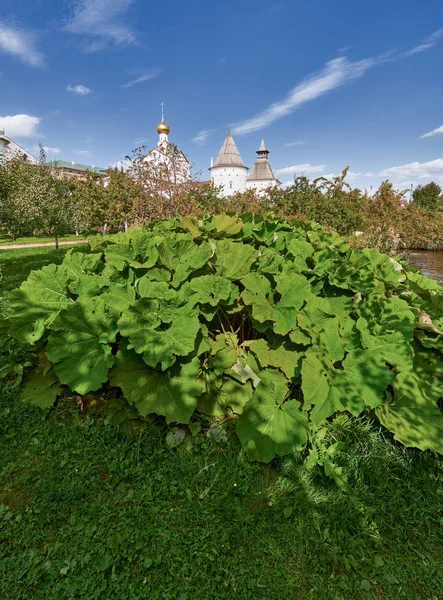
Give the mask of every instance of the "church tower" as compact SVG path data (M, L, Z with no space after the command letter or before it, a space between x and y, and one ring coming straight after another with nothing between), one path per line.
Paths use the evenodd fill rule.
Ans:
M164 118L164 104L162 101L161 105L162 113L162 119L158 126L157 127L157 131L159 135L158 147L164 146L169 144L168 136L170 132L170 126L165 123Z
M159 139L156 147L152 148L142 159L149 164L154 179L167 181L172 184L182 184L191 181L191 167L188 160L182 151L169 141L170 126L164 121L164 104L161 102L162 114L162 119L157 128Z
M260 193L270 187L279 186L281 182L276 177L270 165L268 158L269 152L265 146L264 139L262 139L259 150L257 152L257 158L252 170L247 179L246 186L247 189L255 189Z
M230 196L238 192L244 192L246 188L247 173L248 169L244 164L230 131L228 131L226 138L219 152L215 161L210 167L212 183L216 186L222 186L221 196Z

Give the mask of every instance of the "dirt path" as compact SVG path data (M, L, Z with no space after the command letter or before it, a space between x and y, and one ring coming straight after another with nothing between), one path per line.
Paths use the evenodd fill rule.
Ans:
M40 247L56 247L54 242L43 242L41 243L18 244L4 245L0 245L0 250L7 250L20 249ZM88 240L84 239L83 240L61 241L59 242L59 246L70 245L83 244L88 243Z

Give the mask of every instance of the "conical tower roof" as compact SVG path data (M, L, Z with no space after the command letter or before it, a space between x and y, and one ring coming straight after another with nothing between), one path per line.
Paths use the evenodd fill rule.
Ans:
M264 139L262 139L259 150L257 152L257 158L252 170L247 179L248 182L253 181L278 181L278 180L273 171L269 162L268 157L269 152L266 148L264 141Z
M247 168L243 162L240 154L232 136L229 130L227 135L214 163L211 168L224 167L238 167Z

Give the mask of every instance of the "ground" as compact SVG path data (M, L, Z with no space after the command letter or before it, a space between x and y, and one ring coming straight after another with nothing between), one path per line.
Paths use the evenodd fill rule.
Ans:
M165 428L155 424L129 438L93 414L81 414L75 401L66 401L48 413L22 404L12 383L8 382L0 395L0 599L97 599L204 600L217 599L278 600L442 600L443 591L443 460L435 455L402 448L366 419L353 419L332 432L348 446L340 461L349 475L350 491L341 491L318 470L308 474L302 466L303 456L289 457L266 466L248 462L233 435L221 444L203 435L173 450L165 447ZM6 292L21 283L30 270L62 258L63 253L41 249L6 251L1 255L3 308L7 310ZM3 364L10 362L12 355L24 362L29 350L9 342L2 347Z
M42 243L55 243L54 236L28 236L18 237L15 239L10 236L0 232L0 246L12 245L22 245ZM75 241L80 238L74 234L67 234L59 236L59 240L64 242L69 241Z

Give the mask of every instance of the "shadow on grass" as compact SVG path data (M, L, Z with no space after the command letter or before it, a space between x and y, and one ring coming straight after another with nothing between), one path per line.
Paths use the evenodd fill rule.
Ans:
M2 597L43 598L97 597L175 599L337 600L341 599L427 600L443 598L443 584L438 570L442 567L439 490L443 482L442 461L427 453L405 450L381 436L378 430L363 419L351 419L332 433L347 445L338 462L347 469L351 490L345 494L317 470L308 473L302 465L303 456L299 454L264 465L248 462L233 434L222 446L202 434L173 450L164 446L164 430L152 425L143 433L128 439L93 415L80 415L69 401L48 413L20 405L12 398L0 398L0 411L10 410L0 418L0 450L4 460L0 472L0 504L11 504L7 520L0 521L4 552L0 567L4 588ZM361 589L362 581L368 581L369 591Z
M58 253L55 249L41 248L33 248L5 251L0 255L0 266L2 278L0 281L0 294L4 294L13 289L20 286L23 281L27 278L31 271L40 269L44 266L53 263L60 264L70 247L61 247ZM81 251L86 247L79 245L75 247L76 251Z

